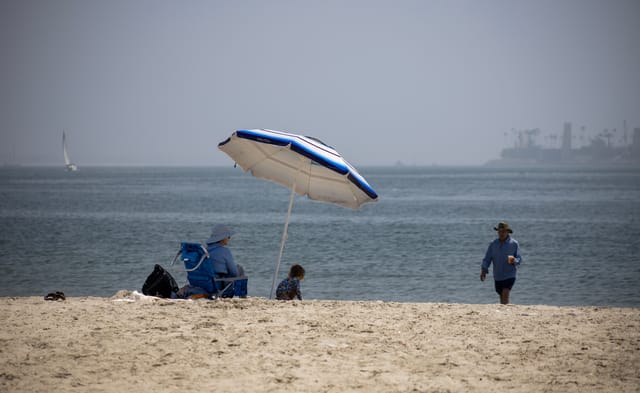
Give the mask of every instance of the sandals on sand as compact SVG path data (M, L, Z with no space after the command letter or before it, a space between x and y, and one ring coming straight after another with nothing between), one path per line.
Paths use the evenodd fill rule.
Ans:
M44 298L44 300L56 301L61 300L59 301L64 301L66 298L63 292L57 291L58 292L54 292L47 294Z

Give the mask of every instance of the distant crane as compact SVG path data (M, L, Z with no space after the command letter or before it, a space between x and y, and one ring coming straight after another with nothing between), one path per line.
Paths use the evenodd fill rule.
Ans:
M614 134L607 129L605 129L601 135L602 137L606 139L607 144L607 147L610 147L610 142L611 138ZM613 131L615 132L615 128Z

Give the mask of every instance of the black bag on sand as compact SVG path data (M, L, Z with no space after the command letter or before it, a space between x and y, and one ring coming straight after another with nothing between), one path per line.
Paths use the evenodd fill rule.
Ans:
M172 292L177 292L179 289L175 279L163 268L159 265L155 263L154 269L150 275L147 278L142 288L142 292L144 295L153 296L164 298L170 298Z

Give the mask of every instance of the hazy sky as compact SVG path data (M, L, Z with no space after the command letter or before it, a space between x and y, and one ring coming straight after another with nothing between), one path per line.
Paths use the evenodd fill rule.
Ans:
M146 165L231 165L230 159L216 146L236 129L267 128L316 136L334 147L354 165L393 164L398 161L420 165L476 165L498 157L506 142L504 135L512 129L539 128L545 132L560 132L566 120L596 133L605 128L640 127L640 0L420 1L266 1L262 0L182 1L1 0L0 9L0 163L62 164L61 133L66 128L72 159L79 165L125 164Z

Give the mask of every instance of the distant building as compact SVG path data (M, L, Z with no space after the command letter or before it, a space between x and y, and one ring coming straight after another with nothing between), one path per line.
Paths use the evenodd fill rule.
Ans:
M622 133L617 133L616 129L605 129L600 133L589 137L586 133L586 127L581 127L578 135L573 135L571 122L564 123L563 132L559 139L557 134L548 134L544 137L546 148L536 143L536 139L542 132L538 129L512 130L512 136L516 142L511 146L502 150L500 159L489 162L488 165L505 166L553 165L566 166L598 166L607 165L626 166L631 165L636 166L640 165L640 128L635 128L632 137L632 141L628 142L625 120ZM574 149L574 139L579 142L578 147ZM556 143L560 138L560 144Z

